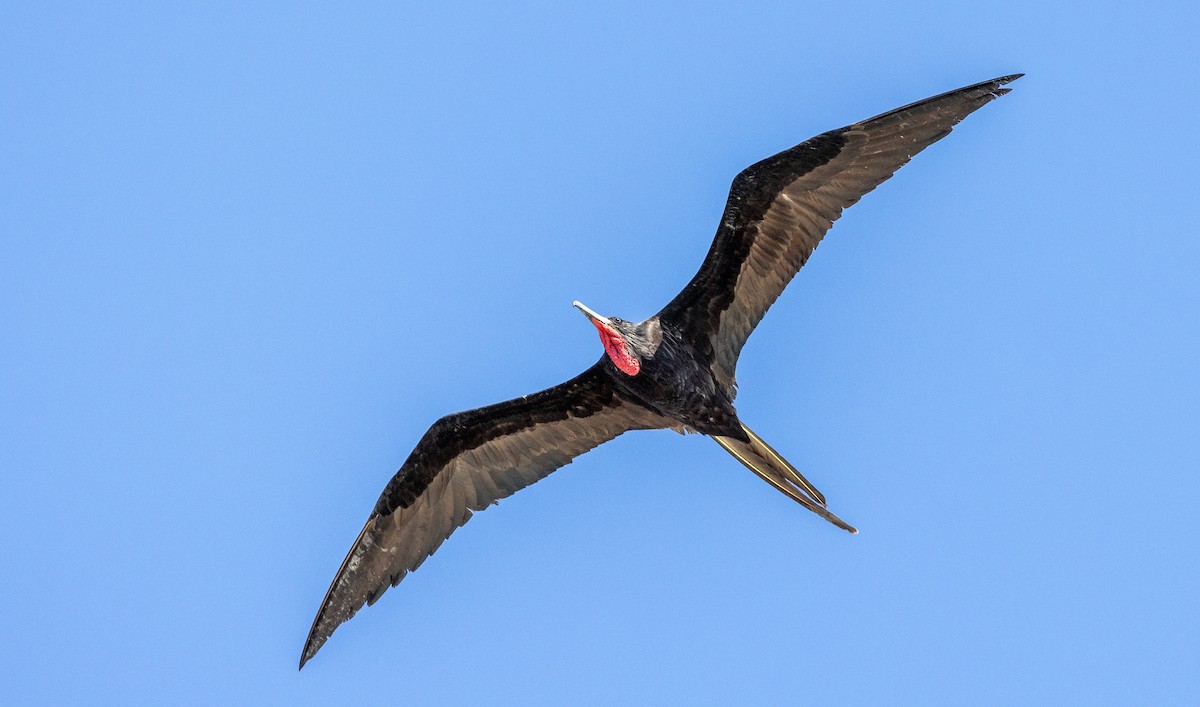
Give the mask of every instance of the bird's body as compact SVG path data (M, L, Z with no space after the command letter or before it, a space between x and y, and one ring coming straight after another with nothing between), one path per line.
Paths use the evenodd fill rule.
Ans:
M577 456L632 429L668 429L707 434L754 473L797 502L842 529L857 531L825 508L825 497L779 454L741 422L735 408L737 359L747 338L841 213L970 113L1009 90L1000 87L1020 77L1019 73L949 92L816 137L747 168L735 178L714 242L698 273L671 302L653 317L638 323L604 317L575 302L598 330L605 353L601 360L568 382L521 398L444 417L433 424L386 487L330 587L313 624L301 658L302 668L340 624L420 565L470 515L540 479Z
M648 408L662 416L666 427L679 426L708 435L742 435L733 404L734 390L718 383L709 363L698 356L696 348L688 345L685 334L671 322L663 322L658 315L632 326L628 340L638 342L639 374L631 376L622 372L608 355L598 363L609 377L611 385L624 397Z

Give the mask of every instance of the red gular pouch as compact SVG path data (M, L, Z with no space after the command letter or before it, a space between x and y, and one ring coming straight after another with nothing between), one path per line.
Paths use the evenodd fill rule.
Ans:
M623 336L614 328L599 320L591 319L592 323L597 328L603 346L607 355L618 369L629 376L636 376L640 371L640 364L637 358L631 354Z

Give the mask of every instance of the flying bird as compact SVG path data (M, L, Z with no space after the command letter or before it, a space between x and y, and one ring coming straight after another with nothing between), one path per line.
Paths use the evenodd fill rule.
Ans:
M315 655L336 628L420 566L452 532L478 511L541 479L583 453L630 430L669 429L707 434L748 469L796 502L844 531L858 532L827 509L825 497L799 471L741 421L734 406L736 363L747 338L843 211L888 178L916 154L949 133L964 117L1010 90L1002 87L1023 75L1013 74L938 95L817 136L749 167L735 177L714 240L697 274L659 313L639 323L603 316L578 302L573 303L597 330L605 352L598 362L568 382L517 399L443 417L431 426L383 491L325 595L303 649L300 668Z

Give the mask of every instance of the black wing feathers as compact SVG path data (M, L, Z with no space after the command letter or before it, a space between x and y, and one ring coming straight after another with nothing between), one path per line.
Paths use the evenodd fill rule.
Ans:
M965 116L1009 90L1000 87L1020 77L1018 73L936 96L816 137L747 168L735 178L714 242L698 273L672 302L660 312L660 317L682 328L712 365L722 383L733 391L737 358L746 339L843 210L891 176L914 155L942 137Z
M733 302L741 265L748 259L754 238L735 237L747 223L760 220L778 194L792 181L837 157L846 143L843 129L822 134L790 149L758 162L739 173L733 181L718 232L699 271L678 296L661 311L660 316L669 317L687 331L696 335L692 340L701 352L712 356L711 326Z
M576 378L549 389L514 400L441 418L431 427L380 496L374 510L337 573L316 616L301 658L301 666L314 655L338 626L352 617L364 604L370 604L414 570L475 512L537 481L579 455L631 429L662 427L665 422L656 414L614 392L604 367L598 363Z
M464 450L474 449L490 440L519 432L539 424L563 421L569 418L585 419L613 404L613 393L600 366L594 366L583 374L558 386L516 399L447 416L435 422L418 443L401 469L384 489L375 507L374 515L382 515L411 505L427 487L437 473Z

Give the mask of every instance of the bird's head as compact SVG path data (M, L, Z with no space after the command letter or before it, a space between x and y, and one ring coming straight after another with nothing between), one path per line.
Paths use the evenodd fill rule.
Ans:
M645 324L635 324L619 318L602 316L576 300L572 305L581 311L597 329L606 354L617 369L629 376L636 376L641 370L643 359L653 355L653 349L642 330Z

